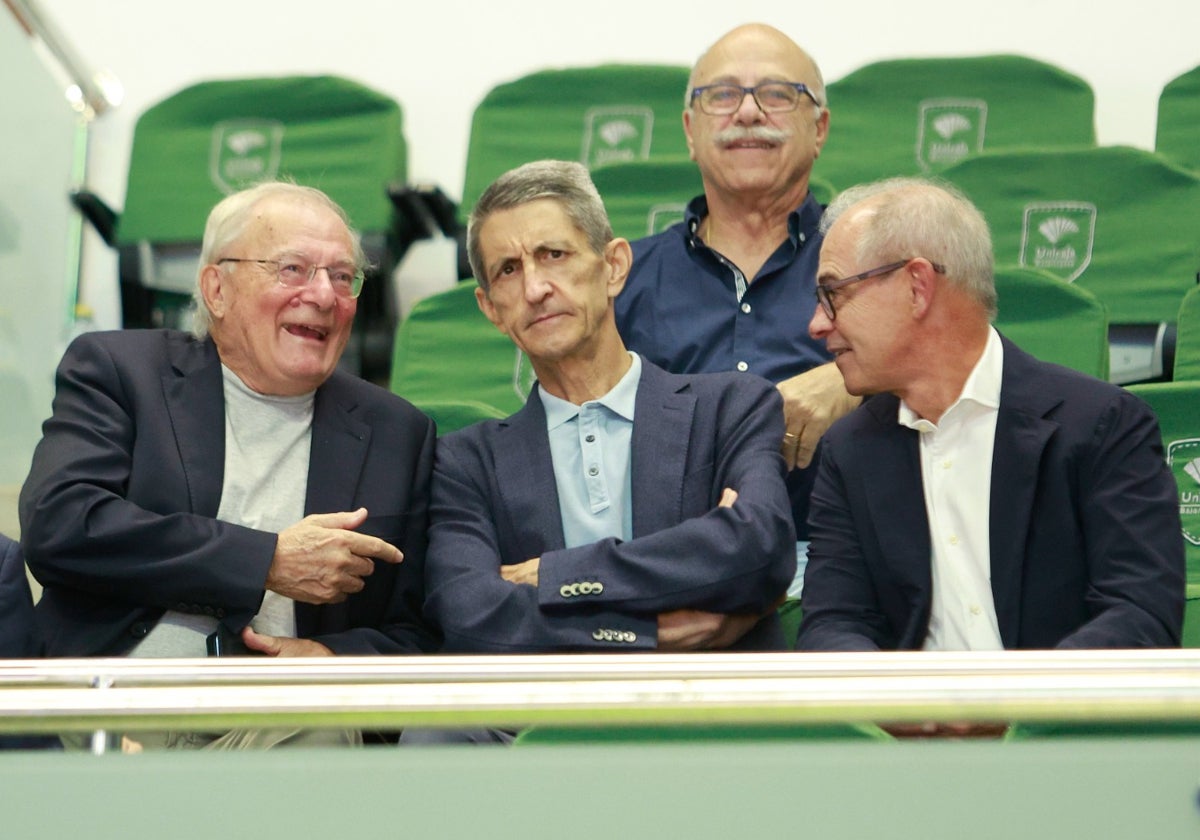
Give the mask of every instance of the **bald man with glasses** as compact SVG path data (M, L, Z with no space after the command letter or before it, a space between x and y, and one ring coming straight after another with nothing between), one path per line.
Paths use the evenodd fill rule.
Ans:
M763 23L740 25L721 37L695 63L684 98L682 117L690 155L699 169L705 192L688 203L684 221L658 234L634 242L632 271L615 307L618 328L627 347L672 373L734 372L755 374L775 383L784 400L785 430L779 445L789 471L788 486L798 538L797 565L802 572L805 555L808 501L814 471L809 468L819 440L830 424L859 403L847 393L825 347L794 326L797 318L806 321L814 306L813 291L820 243L819 222L824 209L809 189L812 169L827 139L830 119L822 76L816 62L787 35ZM798 576L788 593L799 596L802 578Z

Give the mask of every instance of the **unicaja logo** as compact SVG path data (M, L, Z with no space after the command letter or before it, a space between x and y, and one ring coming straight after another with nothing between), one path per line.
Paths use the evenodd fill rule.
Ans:
M1195 545L1200 545L1200 439L1190 438L1171 442L1167 448L1167 459L1175 479L1178 488L1183 537L1189 542Z
M939 98L924 100L919 105L916 153L918 166L925 171L939 170L983 149L987 114L987 104L984 100Z
M591 170L614 163L648 159L650 150L654 117L652 109L640 105L592 107L585 112L581 162Z
M1019 264L1044 269L1071 283L1082 274L1091 262L1097 209L1091 202L1063 201L1059 202L1032 203L1025 206Z
M210 177L214 185L223 193L230 194L259 181L275 178L279 171L281 147L284 130L283 124L273 120L231 120L218 123L213 127L210 151Z
M646 235L653 235L661 232L672 225L684 220L686 208L685 203L664 203L652 205L648 213Z

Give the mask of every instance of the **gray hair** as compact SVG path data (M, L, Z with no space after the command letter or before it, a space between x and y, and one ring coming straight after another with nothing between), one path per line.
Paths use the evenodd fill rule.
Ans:
M487 188L470 214L467 233L468 259L476 280L485 293L489 293L489 283L480 246L480 230L488 218L496 212L515 208L537 200L550 199L557 201L575 226L584 234L592 250L597 254L603 254L605 247L613 238L613 232L601 198L585 166L575 161L541 160L525 164L502 175Z
M355 265L364 271L367 267L367 261L362 247L360 234L350 226L349 218L343 209L321 190L284 181L272 181L261 183L230 195L223 199L210 211L203 236L193 297L195 303L192 330L198 339L207 336L211 325L211 316L203 297L200 281L204 268L217 262L225 255L225 251L241 237L254 216L255 209L264 202L277 198L309 203L330 210L345 223L351 238ZM233 267L218 266L218 270L230 272Z
M855 256L861 262L887 262L904 258L923 257L944 267L947 279L961 287L984 308L991 320L997 313L997 298L994 281L994 258L989 228L981 212L961 191L949 183L927 179L903 177L854 186L840 193L825 211L820 224L821 234L826 233L846 211L870 199L874 212L864 219L862 233L855 246Z

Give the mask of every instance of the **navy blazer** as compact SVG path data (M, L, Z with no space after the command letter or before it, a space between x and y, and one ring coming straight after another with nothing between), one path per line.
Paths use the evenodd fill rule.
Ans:
M20 500L22 543L28 565L45 589L36 609L50 656L122 655L144 637L166 610L212 615L235 631L246 625L259 609L277 535L217 521L225 457L224 400L220 360L213 342L166 329L86 334L71 344L58 368L53 414L45 423ZM434 423L409 404L382 389L337 370L316 392L305 513L349 511L365 505L370 516L360 529L397 545L406 557L399 566L378 562L364 589L338 605L295 604L298 636L317 639L337 653L403 653L434 649L438 641L420 618L430 479L435 435Z
M434 471L426 612L442 628L447 651L525 652L656 648L657 613L685 608L725 613L767 613L766 617L741 640L738 648L779 649L784 645L773 605L784 593L795 571L795 540L779 446L784 431L781 398L769 382L746 374L672 375L643 360L631 445L632 541L610 538L570 549L565 544L544 410L536 388L521 411L504 420L486 421L440 439ZM521 562L540 556L539 586L509 584L498 574L499 566ZM732 509L716 506L725 486L740 494Z
M1001 637L1006 649L1158 647L1179 645L1184 601L1184 554L1176 486L1164 457L1157 420L1146 404L1125 390L1065 368L1040 362L1004 339L1003 372L992 469L990 501L991 584ZM812 536L802 602L804 613L797 647L808 650L920 649L926 639L931 601L930 537L922 486L918 433L897 423L899 398L885 394L873 397L830 429L824 439L810 517Z
M0 533L0 658L36 658L42 655L42 644L37 629L34 614L34 605L21 550L18 543L6 535Z

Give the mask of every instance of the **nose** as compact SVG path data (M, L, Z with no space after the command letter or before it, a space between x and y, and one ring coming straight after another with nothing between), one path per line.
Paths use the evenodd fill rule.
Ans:
M524 276L523 290L526 301L531 304L539 303L549 295L551 288L548 274L540 270L533 259L526 261L523 272Z
M735 115L735 119L739 124L754 123L765 121L765 114L752 91L744 91L741 101Z
M302 288L300 298L315 305L319 310L329 310L337 303L338 297L334 291L328 267L320 267L315 270L314 274L307 284Z
M827 338L834 328L833 321L830 320L823 307L818 303L808 326L808 332L811 338L820 340Z

